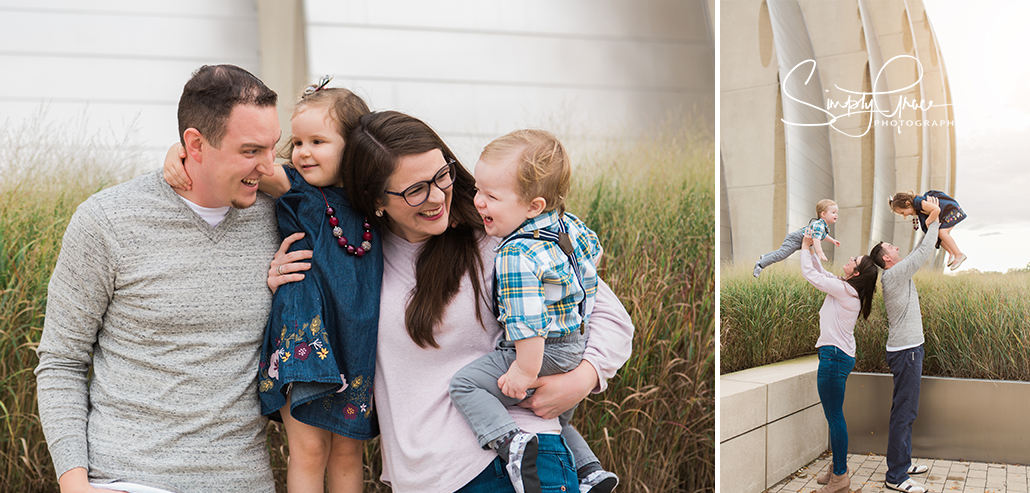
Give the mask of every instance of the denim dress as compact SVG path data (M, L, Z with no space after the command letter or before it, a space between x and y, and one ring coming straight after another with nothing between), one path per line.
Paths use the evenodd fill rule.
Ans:
M338 244L326 210L326 201L333 208L344 236L351 244L360 245L366 221L351 208L341 188L319 188L308 185L295 170L285 167L292 189L277 200L278 228L282 239L296 232L304 232L306 237L292 244L290 250L313 250L311 266L302 281L283 284L275 293L270 317L266 328L259 367L259 392L263 414L280 421L279 411L285 404L288 391L292 397L290 413L298 421L355 439L371 439L379 433L373 405L373 385L383 266L382 242L378 231L372 230L371 250L361 257L349 254Z
M944 229L953 227L966 218L967 216L956 201L948 195L942 192L934 190L929 190L923 195L914 197L913 202L913 207L917 214L919 224L923 233L926 233L927 229L926 220L929 215L922 212L922 201L931 196L938 198L941 211L939 215L940 224L940 228ZM940 248L941 240L939 236L935 248Z

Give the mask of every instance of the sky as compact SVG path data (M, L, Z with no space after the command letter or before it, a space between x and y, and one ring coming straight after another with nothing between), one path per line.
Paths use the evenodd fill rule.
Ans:
M1030 99L1030 70L1025 51L1030 44L1030 31L1026 30L1025 19L1030 9L1017 2L989 2L991 9L980 3L963 0L924 0L925 9L937 39L950 83L955 117L957 171L955 197L969 217L951 231L961 250L969 257L958 272L970 269L1004 272L1010 269L1027 267L1030 262L1030 203L1025 198L1030 190Z

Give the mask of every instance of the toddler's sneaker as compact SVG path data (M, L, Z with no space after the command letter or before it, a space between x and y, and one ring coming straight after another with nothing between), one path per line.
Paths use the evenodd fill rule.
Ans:
M536 462L538 451L538 440L536 434L520 432L511 439L507 460L506 469L516 493L541 493L541 486L537 471Z
M614 473L602 470L591 472L586 478L580 479L579 488L580 493L611 493L619 483L618 478Z

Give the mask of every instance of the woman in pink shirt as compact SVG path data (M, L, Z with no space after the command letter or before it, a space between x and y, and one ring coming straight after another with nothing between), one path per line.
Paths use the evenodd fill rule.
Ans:
M847 466L848 435L843 413L843 404L847 378L855 364L856 345L853 332L859 313L866 319L870 313L878 275L878 269L872 259L867 256L851 257L843 267L844 277L839 277L824 270L816 254L811 251L814 241L807 230L802 243L801 263L803 275L808 282L827 295L820 310L820 335L816 344L819 356L817 379L818 391L828 423L833 461L832 471L819 477L817 481L825 486L816 493L847 492L850 485Z
M372 248L383 248L384 264L377 343L374 397L381 433L384 472L382 479L396 492L494 492L515 491L497 454L479 447L476 437L448 395L450 380L459 368L493 350L503 330L491 312L492 265L499 240L485 235L482 219L474 207L475 180L434 131L418 119L388 110L364 115L348 138L341 167L344 184L351 207L374 222L382 240ZM574 406L589 393L604 390L606 382L629 357L633 327L628 315L608 286L599 281L589 337L581 366L568 373L538 378L536 393L509 411L520 428L541 434L536 466L542 487L578 492L577 472L561 436L557 416ZM277 255L270 269L269 287L292 281L307 268L298 252Z

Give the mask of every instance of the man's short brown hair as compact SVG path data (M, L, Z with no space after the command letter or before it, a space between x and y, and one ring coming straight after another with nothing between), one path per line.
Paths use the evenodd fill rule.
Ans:
M277 94L251 73L239 67L227 65L205 65L196 70L184 87L178 106L178 130L181 143L185 145L183 134L189 128L195 128L214 147L219 148L227 130L227 123L234 107L238 105L253 105L261 107L275 106L277 102Z

